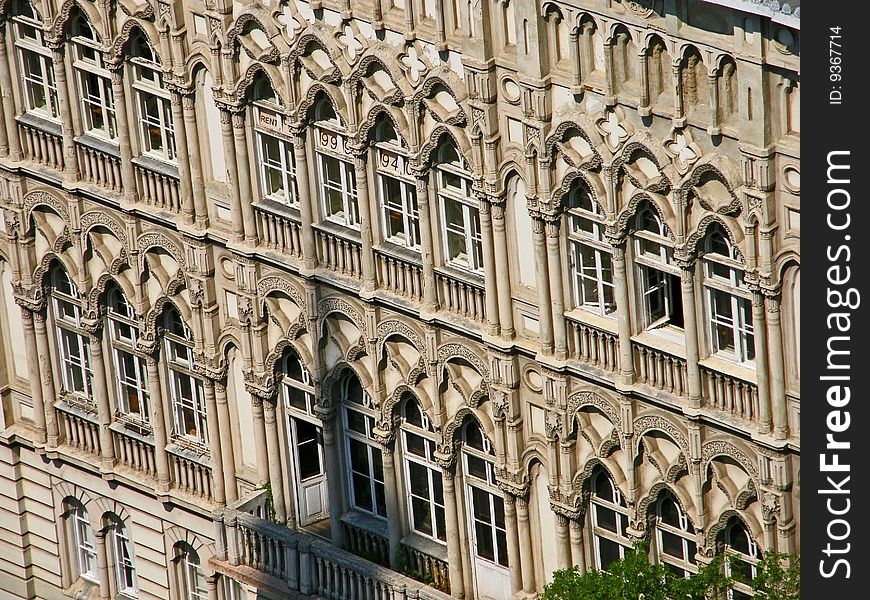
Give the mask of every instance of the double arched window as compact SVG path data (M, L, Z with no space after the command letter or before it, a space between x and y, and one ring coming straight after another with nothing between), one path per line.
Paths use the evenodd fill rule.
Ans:
M281 100L273 89L267 77L261 75L252 87L251 96L253 107L255 141L260 160L259 164L262 197L290 206L298 207L299 201L296 183L296 170L293 143Z
M398 245L419 251L420 247L420 230L415 181L410 169L410 164L407 155L407 148L390 121L385 117L378 123L375 133L376 167L382 212L383 238Z
M76 8L70 22L70 32L73 51L73 63L78 84L83 126L84 131L107 139L115 139L117 135L117 125L113 93L110 75L106 68L98 37L82 11Z
M117 408L119 413L125 417L144 424L149 423L149 392L145 359L138 351L136 346L139 335L139 330L134 311L121 290L116 286L112 286L107 293L107 317L110 342L113 354L117 388Z
M17 52L23 89L24 110L28 112L34 112L48 118L55 119L59 118L59 106L51 51L46 47L42 19L28 0L19 0L13 4L12 18L14 35L12 37Z
M752 316L751 295L744 281L744 273L738 252L719 224L713 226L705 241L703 260L704 270L704 283L706 306L711 325L711 352L740 363L752 363L755 357L754 332Z
M314 109L315 127L315 144L318 166L322 206L325 218L348 227L359 228L360 222L354 165L352 155L347 143L346 132L330 101L324 97L319 100Z
M666 493L661 496L656 505L655 538L659 561L665 565L681 577L685 577L697 571L696 560L697 547L694 527L682 508L672 495Z
M680 272L673 259L673 244L669 238L670 230L659 215L649 203L645 203L639 208L635 218L634 243L634 256L637 267L639 290L644 328L648 329L669 326L683 328L683 312L680 281Z
M569 257L573 278L575 306L604 315L612 314L616 309L610 245L604 237L604 216L586 188L577 184L570 193L568 205L568 237L570 249Z
M438 159L435 167L441 215L444 263L474 272L482 272L483 268L481 227L478 206L472 195L471 175L467 168L465 160L460 154L453 143L448 142L441 145L438 151Z
M92 402L92 374L89 337L82 327L81 301L78 290L62 267L58 266L51 273L51 309L57 337L58 353L61 370L61 383L64 391L78 397L86 403Z
M382 452L380 444L373 436L377 413L373 408L371 398L362 388L358 378L352 374L345 377L342 382L343 422L345 438L346 466L350 496L349 500L352 507L378 516L386 518L386 503Z
M604 470L599 468L593 477L591 485L591 519L596 567L605 571L613 562L623 559L627 550L631 549L631 540L627 537L628 521L628 509L621 493Z
M162 72L157 56L144 34L137 30L133 35L130 42L130 57L129 62L140 125L142 153L169 161L174 161L176 157L174 126L169 92L164 89Z
M402 407L402 421L401 430L403 455L405 459L406 493L410 526L413 531L434 539L446 542L445 515L442 474L434 458L436 447L436 437L432 425L415 398L409 395Z
M170 306L164 314L164 340L173 413L173 422L176 436L181 440L200 446L205 446L208 442L206 408L202 381L193 372L193 351L192 334L183 321L176 308Z

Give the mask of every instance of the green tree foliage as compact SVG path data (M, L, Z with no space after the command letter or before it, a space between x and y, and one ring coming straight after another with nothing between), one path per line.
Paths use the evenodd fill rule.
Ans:
M624 559L613 563L607 571L591 571L581 574L576 567L555 572L551 583L546 586L539 600L709 600L726 598L725 592L735 580L724 575L723 558L720 554L709 564L700 566L699 572L687 578L679 576L662 564L650 564L648 554L648 544L642 541ZM774 551L767 551L757 567L757 576L750 583L755 593L754 600L799 600L800 567L799 558Z

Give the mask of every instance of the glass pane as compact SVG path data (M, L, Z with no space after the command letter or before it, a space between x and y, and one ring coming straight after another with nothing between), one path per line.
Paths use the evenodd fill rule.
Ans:
M385 501L385 491L384 484L376 482L375 485L375 499L377 503L377 513L381 516L386 516Z
M427 447L426 440L420 436L407 432L405 433L406 439L406 447L408 452L418 456L426 458L428 453L426 451Z
M416 530L427 535L433 535L432 522L431 507L430 503L420 498L412 497L411 502L412 516L414 527Z
M409 484L411 494L423 497L428 499L430 494L429 477L428 468L413 462L408 462Z
M467 460L466 462L468 475L482 479L487 480L488 473L487 466L487 462L481 458L469 455L466 455Z
M492 530L488 524L477 521L475 523L475 536L477 556L493 561L495 560L494 548Z
M353 431L366 435L367 435L366 420L366 416L358 411L346 410L348 428Z
M620 559L620 546L614 542L605 538L596 536L596 540L598 541L599 555L600 562L599 567L603 570L608 569L610 565Z
M684 558L683 539L675 534L665 531L661 531L662 551L667 554L679 558Z
M357 507L371 512L373 510L371 490L370 482L369 478L358 474L354 473L352 478L352 482L354 495L354 503Z
M617 526L617 514L614 510L599 506L595 506L596 521L598 526L615 533L619 533Z
M482 521L488 523L492 523L492 516L490 504L490 493L473 486L470 487L472 494L473 516L475 520Z
M297 453L299 468L299 476L302 481L322 474L319 428L315 425L301 420L295 420L296 431Z

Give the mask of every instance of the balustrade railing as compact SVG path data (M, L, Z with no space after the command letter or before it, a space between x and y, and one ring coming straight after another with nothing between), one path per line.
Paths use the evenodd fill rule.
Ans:
M569 332L570 358L589 365L612 373L618 369L618 336L613 333L600 329L588 324L574 320L569 317L567 321Z
M403 550L406 562L404 573L414 579L428 584L446 593L450 593L449 576L449 568L446 560L433 556L434 552L426 552L403 542Z
M77 405L69 404L65 401L61 401L56 405L58 418L60 422L60 427L66 440L66 444L78 450L98 455L101 451L99 426L96 414L89 412Z
M438 270L435 275L436 281L436 287L440 309L455 313L474 321L483 322L485 318L485 294L482 280L478 283L473 283L464 278L460 279Z
M321 229L315 229L315 236L318 262L320 266L340 274L355 278L362 278L362 264L360 243L343 237L329 231Z
M213 500L212 491L211 468L206 464L207 458L197 456L193 457L190 452L180 448L170 448L169 453L171 476L175 488L192 495L209 500Z
M262 247L296 258L302 258L302 235L300 223L288 216L280 214L276 211L269 210L267 205L268 201L264 201L260 205L254 206L254 212L258 236Z
M421 265L411 261L376 249L375 254L375 268L378 287L417 302L423 302L423 277Z
M120 158L105 149L97 148L95 144L85 144L80 141L76 145L76 151L81 177L84 182L99 186L115 192L120 192L122 188Z
M155 451L153 441L144 435L128 430L121 424L114 424L112 428L116 459L118 463L147 476L156 476Z
M425 600L448 600L450 596L434 588L338 548L315 536L301 531L295 531L235 509L228 508L216 514L215 522L218 532L215 555L210 564L217 571L233 577L238 567L248 567L264 573L275 590L296 592L309 597L339 600L396 600L410 597Z
M168 165L159 169L151 168L142 162L135 162L141 159L134 159L134 172L137 192L141 201L146 204L162 210L177 213L181 212L181 206L179 188L179 180L177 174L168 172L173 169Z
M25 115L18 120L18 127L23 151L26 159L52 169L60 171L64 168L63 143L59 125L47 123L44 127L22 121L28 115Z
M687 394L687 367L685 359L667 352L641 344L633 340L632 351L637 382L662 391L679 396Z
M354 554L371 561L385 566L390 564L389 545L388 539L384 536L359 526L345 519L343 523L345 530L345 537L348 550Z
M758 395L757 384L718 370L714 370L702 364L700 368L703 392L707 399L708 405L713 408L743 419L754 421L758 421Z

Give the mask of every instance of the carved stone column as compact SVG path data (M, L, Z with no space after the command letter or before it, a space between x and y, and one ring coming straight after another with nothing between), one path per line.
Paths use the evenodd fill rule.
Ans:
M516 507L521 569L522 574L523 590L526 594L534 595L537 587L534 566L534 562L532 542L532 535L530 527L528 499L517 495L515 503ZM517 565L513 565L514 570Z
M336 436L336 418L334 409L320 414L323 434L325 459L328 473L332 474L327 479L329 502L331 543L340 548L344 548L345 544L344 528L341 521L341 517L344 511L343 474L339 445Z
M186 131L186 123L182 106L182 95L178 89L173 86L170 93L170 100L176 151L176 161L178 169L180 182L179 187L180 194L182 222L188 225L193 224L195 219L195 212L193 202L193 185L191 173L191 159L189 151L188 137Z
M268 468L271 491L276 520L284 524L287 520L287 514L283 491L283 473L278 430L278 422L276 418L276 402L272 399L263 399L262 404L263 408L267 450L268 454Z
M572 550L569 526L569 519L563 514L556 513L555 518L556 522L557 556L557 569L566 569L572 567Z
M567 356L567 333L564 315L565 310L562 271L562 255L559 231L560 227L559 216L546 222L546 234L550 291L551 298L555 351L557 358L564 360Z
M168 437L166 423L163 412L162 392L160 382L157 357L149 354L146 358L146 366L148 377L150 406L151 412L150 418L155 450L155 464L157 472L158 483L157 488L159 492L168 492L170 485L169 457L166 449Z
M111 73L112 86L118 133L120 164L121 189L126 201L133 203L137 197L137 193L134 168L132 162L131 130L126 101L123 74L123 63L113 66Z
M187 151L189 156L190 173L192 188L192 202L195 224L197 229L207 229L209 220L207 200L205 190L196 109L194 90L185 90L182 96L182 104L183 120L185 127Z
M220 506L225 506L226 500L225 483L223 473L222 445L226 444L231 446L232 440L231 436L223 437L219 424L218 407L217 407L214 381L209 378L204 378L203 385L206 408L206 415L209 444L211 474L213 485L213 496L216 503Z
M98 528L94 530L98 582L99 596L100 600L108 600L110 596L108 558L106 544L107 528Z
M360 224L361 250L361 263L364 291L373 291L377 286L375 275L372 234L371 212L368 183L367 166L368 150L364 148L354 149L354 167Z
M554 346L553 321L553 309L550 299L549 272L547 254L547 245L544 221L540 214L532 214L533 235L535 252L535 264L536 284L538 296L539 326L540 343L542 353L546 355L552 354Z
M218 581L220 577L218 574L212 574L205 577L206 582L207 594L208 600L218 600Z
M243 109L232 112L233 135L235 146L235 154L238 177L237 183L239 191L245 244L251 246L256 246L257 240L256 223L252 203L254 199L251 181L251 165L248 152L245 113Z
M389 558L390 564L393 568L397 568L396 558L401 549L401 540L403 532L402 521L400 517L400 502L397 483L397 477L401 476L395 466L394 449L394 440L381 446L386 506L389 550Z
M454 475L451 468L442 468L442 474L445 514L445 531L447 539L448 567L448 572L451 594L455 598L464 598L465 592L462 564L462 556L463 552L460 539L460 525L457 507Z
M503 196L491 202L491 213L493 228L495 263L497 285L500 329L503 339L509 340L513 339L515 332L513 321L512 304L512 296L509 259L511 255L511 250L508 245L505 220L505 197Z
M623 384L629 385L633 382L634 374L631 335L631 305L628 287L628 280L625 256L625 240L621 239L613 243L612 252L613 280L617 305L616 312L618 327L619 367L620 378Z
M681 60L677 58L672 61L672 71L674 87L674 127L682 127L685 123L685 113L682 93Z
M230 204L233 236L233 242L238 243L244 241L244 227L242 211L242 202L238 180L238 173L236 169L237 162L232 122L232 114L229 107L220 105L220 121L226 168L226 180L231 196L231 206Z
M767 293L765 298L767 329L767 340L769 360L770 386L774 435L776 439L787 439L789 433L787 400L785 396L784 365L780 311L780 302L778 294Z
M17 126L15 120L15 109L13 93L13 86L7 54L4 30L0 30L0 101L2 101L2 114L3 120L0 124L0 155L8 154L13 161L21 161L21 149Z
M98 409L98 418L100 435L101 457L101 471L108 473L112 471L114 464L114 448L112 432L110 428L112 421L112 412L110 403L105 361L101 339L92 332L89 336L89 343L91 359L91 367L93 372L92 383L94 399Z
M481 239L484 274L484 286L485 306L487 321L487 334L494 336L499 335L500 330L498 297L499 293L497 286L493 247L493 235L488 198L483 194L477 193L478 200L481 234Z
M423 286L424 306L427 312L434 312L438 310L438 304L436 282L434 270L434 257L433 250L434 239L431 220L428 179L428 173L416 173L416 191L419 217L420 221L421 253L423 276Z
M255 451L257 468L257 485L260 486L269 481L268 460L268 455L264 417L263 398L251 392L252 409L254 432Z
M47 435L48 446L52 448L57 447L60 437L54 404L57 398L53 378L53 371L49 343L47 335L45 317L39 312L33 312L33 318L41 380L45 424Z
M649 76L648 57L645 49L641 49L638 56L639 64L639 72L641 77L640 92L640 104L637 110L641 116L648 116L651 114L650 99L650 85Z
M516 498L513 494L506 493L504 497L506 535L507 539L508 560L510 567L510 576L512 595L520 593L523 589L523 573L520 567L521 560L521 554L517 521Z
M569 526L570 530L570 542L572 554L572 562L573 566L577 567L581 574L585 573L586 569L586 565L582 525L580 519L571 519Z
M752 309L755 355L758 398L758 432L763 433L770 433L772 428L772 421L770 387L768 360L767 327L765 316L765 304L764 297L760 290L753 290L752 299Z
M64 46L61 40L52 40L51 44L52 52L52 60L60 114L64 160L64 171L70 180L77 180L79 173L74 138L71 101L67 84L64 57Z
M710 122L711 124L708 128L708 134L712 136L720 135L719 105L720 101L719 96L718 80L717 71L708 75L708 84L710 88L710 109L711 113Z
M313 208L311 203L315 201L310 189L309 169L305 143L304 130L299 130L294 136L293 141L297 188L299 195L299 201L301 221L302 245L303 262L306 269L311 270L315 269L317 265L317 258L315 238L313 227Z
M234 453L232 441L232 425L229 412L225 383L215 380L214 387L217 410L218 426L222 443L222 468L225 485L225 493L227 503L235 502L238 498L238 491L235 469Z
M34 425L36 432L36 441L40 444L46 444L46 421L42 383L40 375L40 364L36 336L34 330L34 322L33 313L22 305L20 309L24 333L30 392L32 399Z
M580 87L582 83L582 68L579 44L580 32L578 27L574 27L569 34L570 44L570 56L572 67L572 83L575 88L577 88L574 93L581 91Z
M695 300L694 263L682 263L681 268L681 290L685 340L686 346L687 382L689 405L694 408L699 408L701 404L701 379L699 363L699 342Z

